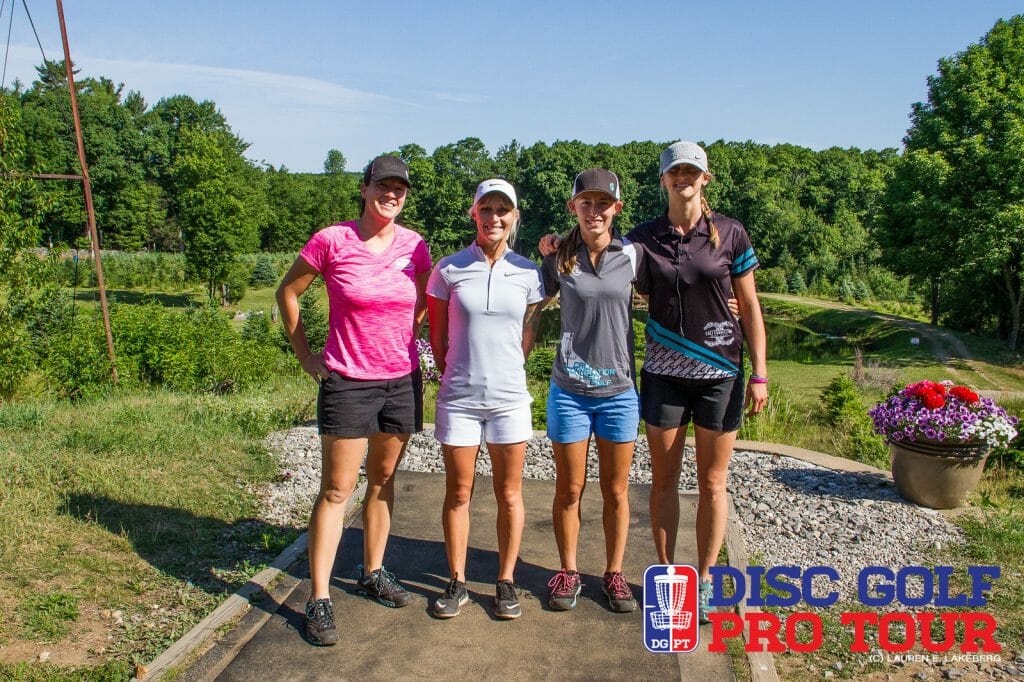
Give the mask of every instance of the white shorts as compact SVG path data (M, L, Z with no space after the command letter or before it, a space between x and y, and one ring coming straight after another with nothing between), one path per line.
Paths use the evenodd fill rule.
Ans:
M466 408L454 407L438 402L436 406L435 421L435 438L443 444L453 446L467 446L480 445L482 438L486 443L501 444L509 444L528 441L533 435L531 407L529 403L497 408Z

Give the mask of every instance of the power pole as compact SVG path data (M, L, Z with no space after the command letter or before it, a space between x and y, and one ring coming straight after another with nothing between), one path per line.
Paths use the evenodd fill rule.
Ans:
M106 296L92 194L77 102L77 97L64 14L61 0L56 0L57 9L65 59L66 72L70 96L70 101L75 130L77 149L81 170L91 244L96 268L98 289L109 357L111 363L112 379L114 384L118 384L118 377L110 319Z

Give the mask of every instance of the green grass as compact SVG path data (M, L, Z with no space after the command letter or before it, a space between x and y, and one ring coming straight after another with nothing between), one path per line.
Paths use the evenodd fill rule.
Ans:
M47 594L29 594L19 605L17 610L22 620L22 635L29 639L52 642L58 640L68 632L68 624L79 617L78 599L74 595L62 592L54 592Z
M262 389L230 396L184 395L160 390L126 394L74 404L40 401L0 405L0 573L0 605L17 604L14 618L0 620L0 643L19 638L58 640L74 623L78 613L117 610L124 612L124 625L109 624L113 639L107 650L119 661L148 662L215 607L226 593L233 592L299 534L300 529L274 526L257 519L258 503L251 487L274 479L278 467L261 442L267 432L310 418L313 406L311 382L297 375L278 379Z
M134 674L134 668L125 661L111 660L97 666L86 666L69 669L60 668L51 664L18 663L14 664L0 663L0 679L12 682L110 682L116 680L122 680L126 681L132 678Z

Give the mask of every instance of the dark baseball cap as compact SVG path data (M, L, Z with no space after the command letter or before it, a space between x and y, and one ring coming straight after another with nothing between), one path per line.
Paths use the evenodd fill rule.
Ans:
M573 185L572 200L583 192L592 191L602 192L611 196L617 201L621 199L619 178L610 171L599 168L594 168L582 172L576 176Z
M363 182L365 184L389 178L397 178L403 181L407 186L411 186L408 165L400 158L393 155L381 155L372 160L364 171Z

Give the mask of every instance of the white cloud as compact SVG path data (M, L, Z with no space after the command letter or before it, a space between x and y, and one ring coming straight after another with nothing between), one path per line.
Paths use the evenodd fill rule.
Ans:
M82 76L106 77L117 83L124 83L126 90L138 90L151 106L164 97L183 93L197 100L213 100L236 133L252 145L246 154L251 158L301 171L319 171L329 149L338 148L352 161L351 168L361 165L388 145L375 140L374 121L416 108L410 102L317 79L280 73L179 63L122 60L79 55L74 58ZM12 46L7 78L8 84L17 75L27 86L35 77L34 65L42 60L37 49Z

